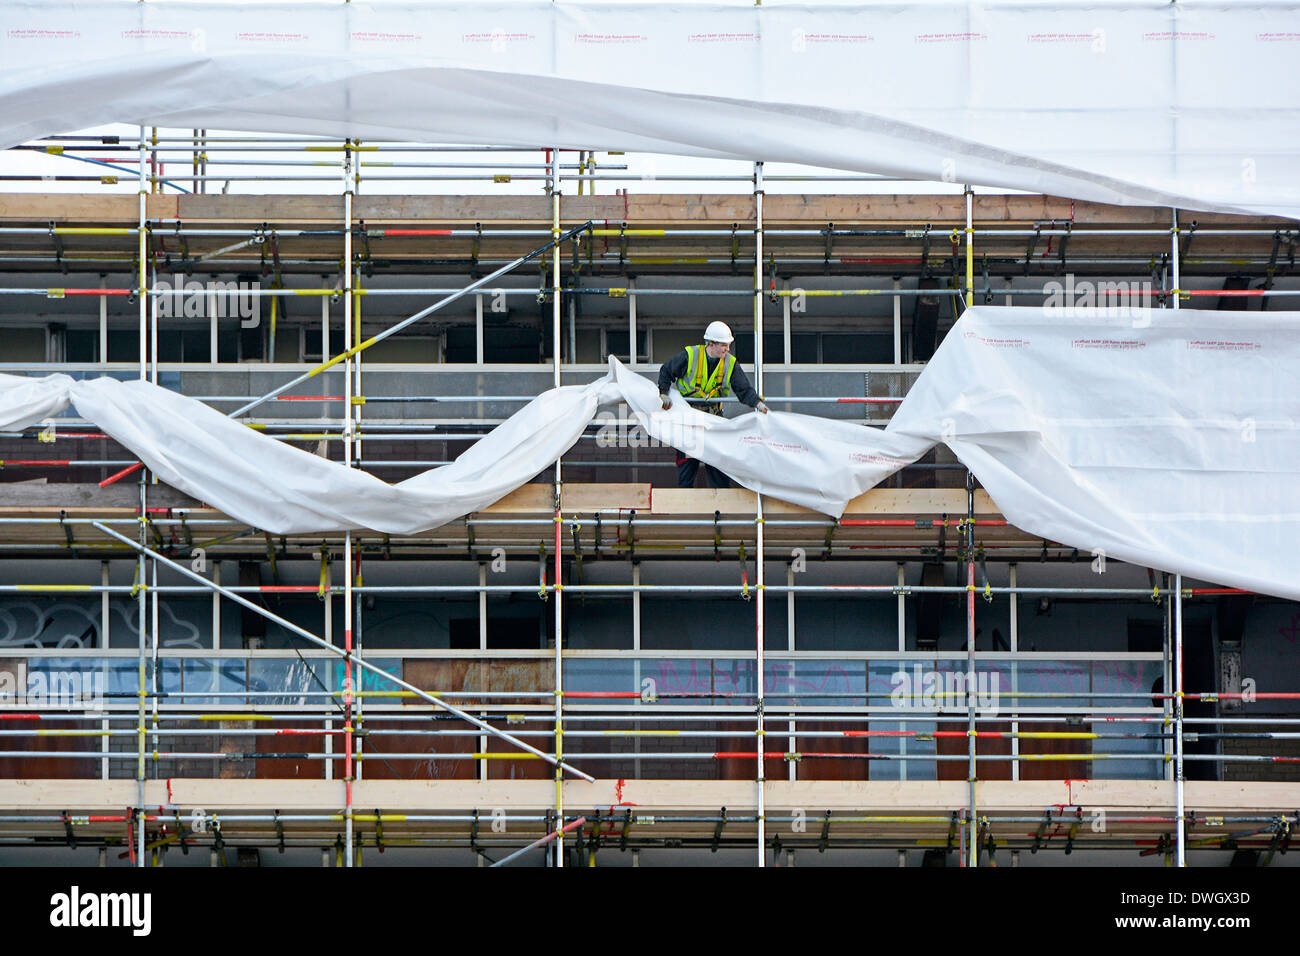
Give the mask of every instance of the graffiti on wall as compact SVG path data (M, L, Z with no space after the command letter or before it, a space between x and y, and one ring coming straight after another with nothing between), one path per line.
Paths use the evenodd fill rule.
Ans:
M95 648L101 646L102 613L99 601L81 603L65 599L52 598L0 602L0 648ZM168 603L159 603L159 629L162 647L203 647L202 635L196 623L183 620ZM114 633L139 634L140 605L138 601L125 597L109 601L110 627Z

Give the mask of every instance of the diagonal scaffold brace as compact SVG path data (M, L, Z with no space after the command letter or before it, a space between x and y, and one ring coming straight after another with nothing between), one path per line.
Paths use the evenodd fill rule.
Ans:
M229 413L228 417L235 418L330 368L347 360L377 343L393 335L499 277L540 256L576 235L594 228L594 222L589 221L560 234L545 244L508 263L490 274L473 282L433 304L345 351L300 376Z
M154 559L188 578L281 626L292 633L384 679L388 680L484 731L540 758L589 782L594 782L594 777L550 755L384 670L374 664L329 643L319 637L230 590L210 581L188 568L98 522L91 522L95 528L141 553Z
M524 264L537 258L575 236L594 228L594 222L589 220L582 224L558 235L546 243L449 295L403 320L337 355L303 374L228 413L227 417L234 419L321 373L352 358L363 351L399 332ZM101 482L101 488L114 483L139 469L142 463L137 462Z
M553 830L545 836L517 850L500 860L490 864L490 867L498 867L506 865L531 850L542 846L558 838L564 833L582 827L587 821L586 817L582 816L568 824Z

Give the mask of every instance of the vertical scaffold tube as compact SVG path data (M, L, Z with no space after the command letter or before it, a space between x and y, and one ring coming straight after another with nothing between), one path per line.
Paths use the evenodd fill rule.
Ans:
M150 646L151 652L150 675L150 722L152 730L151 738L152 744L150 749L154 756L155 768L159 749L159 713L160 683L159 679L160 661L160 634L158 576L158 563L150 559L150 605L151 609L150 628ZM147 496L147 484L144 484L145 492Z
M764 867L766 858L764 694L765 690L764 632L765 599L764 594L764 524L762 495L756 493L756 670L755 678L756 696L756 729L757 775L756 782L758 867ZM755 358L755 388L761 398L763 394L763 305L762 290L763 268L763 162L755 162L754 167L755 228L754 316Z
M1019 716L1017 709L1020 703L1019 694L1019 668L1014 662L1011 666L1013 719L1010 725L1012 734L1011 745L1012 764L1011 768L1013 781L1020 780L1020 723L1015 718ZM1011 590L1009 597L1009 649L1014 654L1018 653L1019 646L1018 596L1015 591L1018 581L1017 563L1011 562L1008 567L1008 585Z
M1180 264L1180 250L1177 208L1171 210L1171 248L1172 286L1171 307L1175 310L1179 309L1181 273Z
M137 290L139 314L139 378L143 381L146 377L148 298L146 284L147 244L146 222L147 218L147 193L145 173L146 153L145 128L140 126L138 149L138 280Z
M1183 594L1181 573L1175 576L1173 602L1174 616L1175 694L1174 699L1176 763L1176 774L1175 785L1176 793L1177 867L1186 867L1185 785L1184 768L1184 714L1183 657Z
M970 814L968 847L970 867L978 867L979 851L977 836L977 739L975 735L974 692L976 677L974 655L975 650L974 531L974 475L967 470L967 501L968 507L966 545L967 577L967 657L968 765ZM965 210L966 295L965 308L973 306L973 189L968 183L964 188Z
M969 184L964 187L966 220L965 229L966 279L966 308L970 308L974 304L973 289L973 189Z
M143 867L145 854L144 796L146 773L145 765L146 717L146 593L146 566L145 557L142 551L138 556L136 570L138 629L138 692L137 733L137 806L139 814L139 824L137 838L138 845L134 854L137 866ZM143 471L140 480L140 505L139 540L142 548L146 541L147 526L145 518L147 514L147 481Z
M352 174L348 179L345 166L345 229L346 243L344 265L344 295L350 305L345 305L344 321L352 327L352 345L362 340L361 308L361 270L353 258L352 223L355 194L360 190L360 140L352 140L356 150L344 150ZM351 393L345 388L344 414L350 433L349 444L353 462L358 462L363 458L362 439L362 404L354 404L353 398L364 395L362 388L363 359L360 352L345 367L345 376L352 379ZM359 660L364 654L364 609L358 601L353 607L352 635L354 652ZM364 780L364 753L366 740L363 734L356 738L354 749L356 763L354 780ZM348 581L355 587L363 584L361 569L362 555L358 551L353 562L347 566ZM358 694L354 716L354 734L365 729L365 697ZM356 676L364 682L359 669Z
M974 475L968 470L966 479L967 501L967 517L965 541L967 573L966 614L967 678L966 686L967 714L969 812L969 866L978 867L979 848L977 837L977 764L975 718L974 706L976 681L975 664L975 630L974 521Z
M145 768L146 626L146 563L142 553L137 560L136 581L138 588L138 724L137 728L138 748L137 774L138 844L135 855L137 867L144 867L146 842L144 798L146 772ZM140 126L138 147L138 242L139 366L139 377L142 382L147 378L147 319L148 315L147 272L147 193L145 177L146 155L146 139L145 128ZM139 538L141 545L145 545L147 529L147 479L142 471L140 485L140 513Z
M554 673L555 692L554 743L557 763L555 773L557 834L554 853L556 867L564 867L564 837L563 774L558 762L562 761L563 715L563 648L562 551L562 481L561 458L557 457L555 464L554 502L555 510L554 603L555 644ZM561 307L561 269L562 253L558 241L561 234L561 193L558 162L559 148L551 150L550 163L550 178L553 214L552 237L555 241L552 279L554 388L561 387L561 348L562 344Z
M345 789L345 867L354 866L354 830L353 785L354 777L353 669L352 665L354 614L352 534L349 530L344 537L344 635L345 652L343 697L345 757L344 785ZM344 347L347 354L344 371L344 464L350 468L353 460L352 395L352 350L353 344L351 270L352 258L352 243L351 224L352 214L351 151L345 148L343 162L344 208Z

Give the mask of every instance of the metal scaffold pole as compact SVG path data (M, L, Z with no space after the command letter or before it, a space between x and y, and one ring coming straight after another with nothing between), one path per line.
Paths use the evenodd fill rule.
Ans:
M1186 867L1185 777L1184 752L1184 718L1183 603L1182 574L1176 574L1174 580L1173 609L1174 637L1174 666L1175 684L1173 702L1175 721L1175 741L1176 755L1175 778L1176 800L1176 850L1178 867Z
M966 477L967 513L965 544L967 573L966 596L966 632L967 666L966 685L968 757L969 819L969 838L967 842L970 867L978 867L979 849L977 835L977 742L975 726L975 694L976 682L975 659L975 629L974 476L969 470Z
M352 140L353 149L345 149L345 158L349 161L352 174L349 180L345 168L345 190L352 190L345 198L347 256L344 260L344 294L351 307L345 305L344 321L352 327L352 343L361 341L361 271L358 263L354 261L352 232L355 198L360 189L360 140ZM345 425L351 432L352 461L355 466L362 467L362 419L364 396L362 388L363 354L357 351L352 361L352 393L345 395L344 416L347 421ZM364 654L365 614L359 596L355 595L355 589L362 584L362 556L358 551L353 562L344 571L354 590L353 633L355 653L359 660ZM357 764L356 780L364 779L364 753L366 740L363 732L356 741ZM366 694L360 692L357 696L356 725L358 731L364 731Z
M977 738L975 734L975 691L976 683L975 660L975 550L974 475L968 469L966 477L967 510L965 544L966 548L967 580L966 610L967 682L966 690L968 723L969 837L967 844L969 851L969 865L977 868L979 864L979 846L977 836ZM973 189L967 184L964 189L966 223L964 241L966 257L966 284L965 307L970 308L973 304Z
M966 222L964 239L966 266L965 301L965 307L969 309L974 303L973 254L973 188L967 184L964 188Z
M138 180L138 280L137 284L139 331L139 378L143 381L147 376L146 363L148 335L147 323L148 319L147 264L147 197L148 193L145 176L146 160L146 151L145 128L141 125L138 146L139 159Z
M1177 311L1180 307L1181 287L1181 259L1178 220L1178 213L1175 207L1171 212L1170 253L1172 272L1172 283L1171 308Z
M144 794L146 775L145 763L146 635L146 557L141 553L138 558L136 572L138 604L138 718L137 805L138 819L137 846L133 855L137 867L144 867L146 854L145 798ZM145 128L141 126L139 132L138 231L139 377L142 382L147 379L148 333L147 231L146 142ZM140 486L139 540L142 547L147 539L147 477L142 471Z
M764 632L765 594L764 571L764 523L762 494L755 494L756 517L756 616L756 727L757 777L756 781L758 866L764 868L766 861L764 698L765 687ZM762 290L763 268L763 162L754 162L755 232L754 311L755 388L761 398L763 394L763 303Z
M345 867L351 867L355 865L354 834L353 782L356 776L354 765L355 738L354 733L352 656L354 644L353 544L352 531L347 531L344 538L344 642L345 652L343 692L345 751L344 785L345 789ZM352 210L351 151L345 150L343 159L344 217L345 222L343 275L344 289L344 353L346 357L344 371L344 464L350 468L353 462L352 393L353 380L352 275Z
M554 529L554 685L554 746L557 763L554 776L557 829L554 852L555 866L563 868L564 862L564 826L563 775L558 762L563 760L563 620L562 543L562 476L561 457L555 460L554 489L555 522ZM552 278L553 361L554 365L553 386L558 389L561 385L562 314L561 301L561 192L559 174L559 147L551 151L550 178L553 217L552 238L554 242Z

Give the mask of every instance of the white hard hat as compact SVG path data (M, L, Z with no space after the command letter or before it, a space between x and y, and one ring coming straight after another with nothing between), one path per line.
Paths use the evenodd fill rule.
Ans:
M731 331L728 325L721 321L713 321L708 326L704 334L704 341L726 344L731 344L734 339Z

